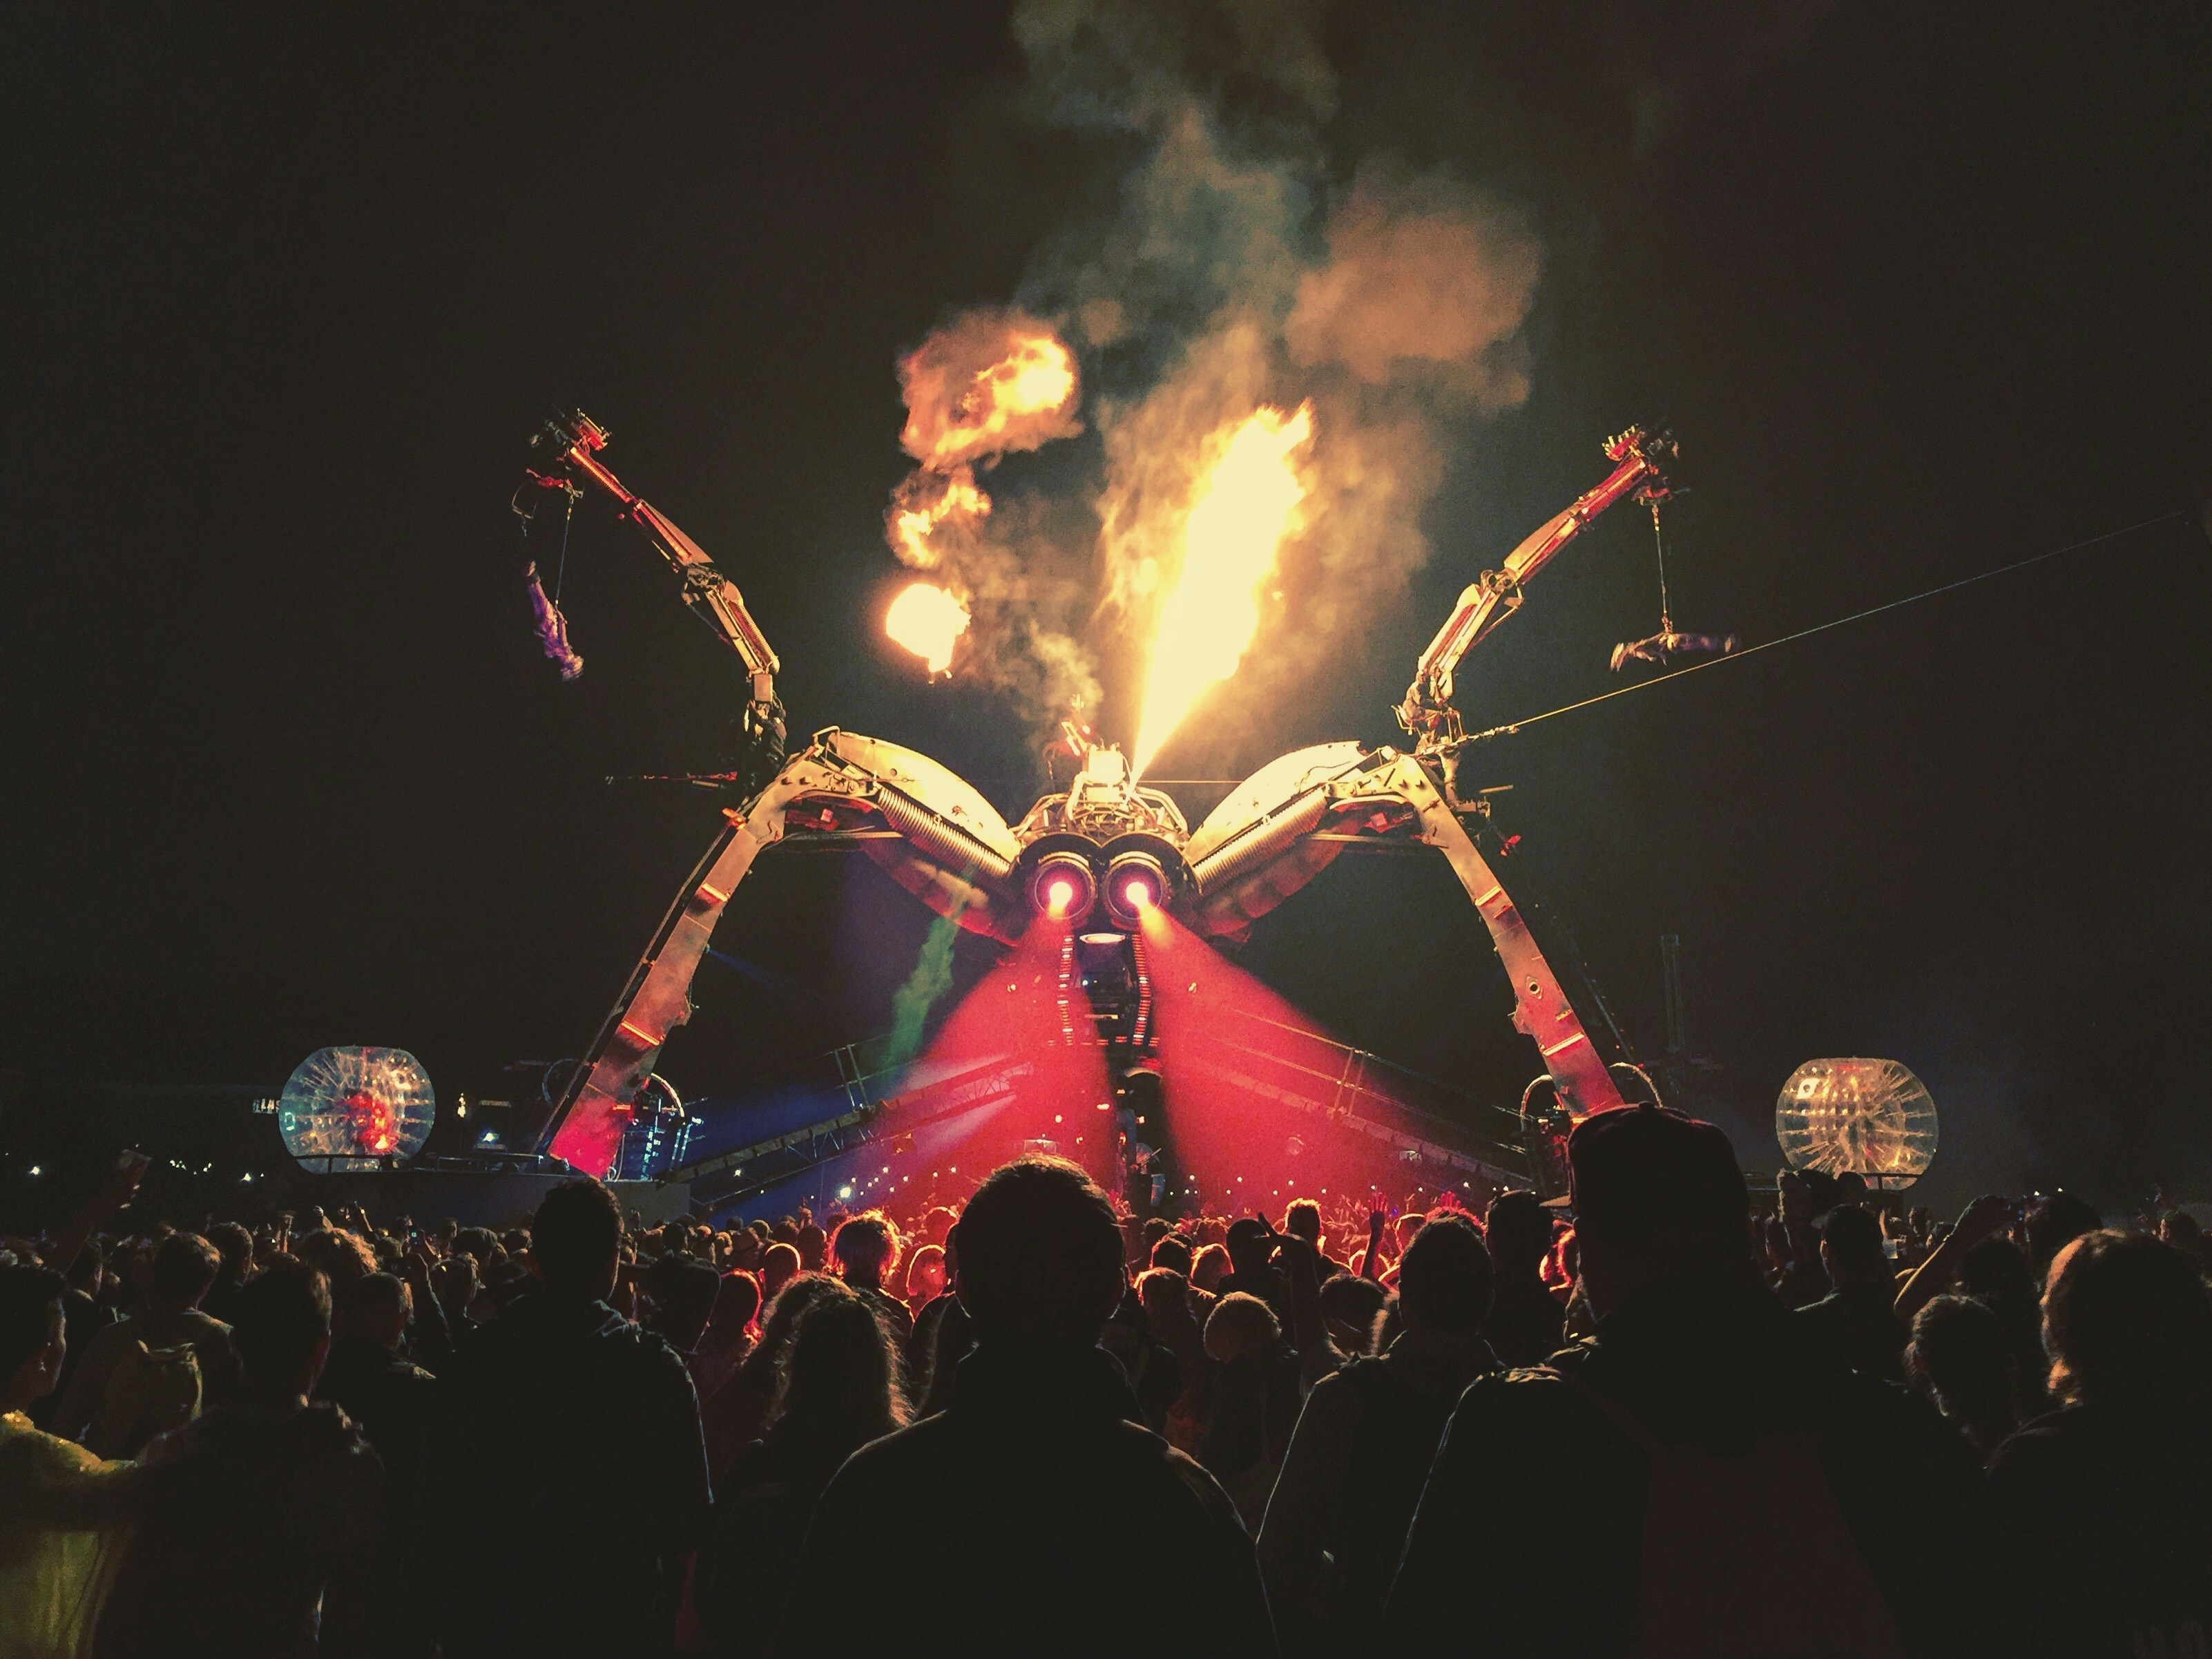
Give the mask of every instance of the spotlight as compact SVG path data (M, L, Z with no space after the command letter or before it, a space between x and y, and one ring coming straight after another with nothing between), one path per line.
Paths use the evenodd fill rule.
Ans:
M1089 915L1096 900L1097 886L1088 860L1076 852L1054 851L1040 859L1028 883L1028 896L1033 910L1041 916L1078 922Z
M1113 921L1126 929L1137 927L1144 915L1160 903L1166 890L1165 872L1158 859L1147 852L1131 851L1116 855L1109 868L1106 886L1106 908Z

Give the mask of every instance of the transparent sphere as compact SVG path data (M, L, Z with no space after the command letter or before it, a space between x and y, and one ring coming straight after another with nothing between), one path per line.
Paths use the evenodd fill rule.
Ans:
M409 1158L422 1147L435 1119L435 1095L428 1075L415 1057L404 1050L374 1046L321 1048L301 1063L287 1082L278 1104L278 1127L288 1150L298 1161L321 1172L377 1168L388 1159Z
M1907 1067L1893 1060L1841 1058L1809 1060L1791 1074L1781 1091L1776 1107L1776 1132L1781 1151L1792 1169L1815 1169L1832 1175L1856 1173L1887 1190L1905 1188L1929 1168L1937 1147L1938 1113L1928 1090Z

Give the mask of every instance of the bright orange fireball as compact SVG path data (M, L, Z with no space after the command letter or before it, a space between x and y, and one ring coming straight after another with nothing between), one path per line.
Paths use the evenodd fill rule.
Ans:
M894 600L886 616L886 632L892 640L923 659L931 675L949 672L957 641L969 625L969 613L959 599L945 590L928 582L910 583Z

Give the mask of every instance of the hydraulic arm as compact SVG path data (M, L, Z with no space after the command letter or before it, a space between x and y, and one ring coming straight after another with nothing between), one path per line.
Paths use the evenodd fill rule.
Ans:
M617 504L618 516L635 527L680 577L684 601L739 659L750 679L750 694L745 719L748 737L757 738L773 730L776 755L766 769L771 775L781 761L782 714L773 687L780 661L737 587L693 540L660 511L626 488L598 456L609 442L607 432L580 410L552 418L532 441L532 449L550 460L548 471L529 470L529 479L539 487L578 495L580 478L605 490Z
M1453 612L1419 659L1415 676L1396 714L1402 728L1415 738L1419 752L1449 746L1463 734L1460 714L1452 705L1455 672L1463 657L1521 606L1523 586L1601 513L1632 491L1644 500L1666 491L1666 471L1676 456L1671 436L1633 427L1604 444L1605 454L1617 464L1607 477L1536 530L1510 553L1498 569L1486 572L1463 591Z

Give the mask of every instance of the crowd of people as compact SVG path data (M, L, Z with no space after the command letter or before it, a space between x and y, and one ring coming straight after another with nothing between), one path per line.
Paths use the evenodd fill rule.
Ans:
M997 1169L960 1206L646 1226L587 1179L556 1187L525 1224L496 1231L342 1210L189 1231L127 1224L128 1171L67 1229L0 1246L0 1656L535 1656L1027 1654L1733 1656L2190 1656L2212 1652L2212 1298L2203 1239L2179 1211L2113 1225L2075 1196L1978 1200L1948 1226L1842 1182L1785 1176L1772 1215L1756 1214L1725 1136L1669 1110L1635 1106L1584 1119L1571 1139L1571 1206L1504 1191L1483 1204L1291 1201L1279 1216L1136 1217L1069 1163L1032 1156Z

